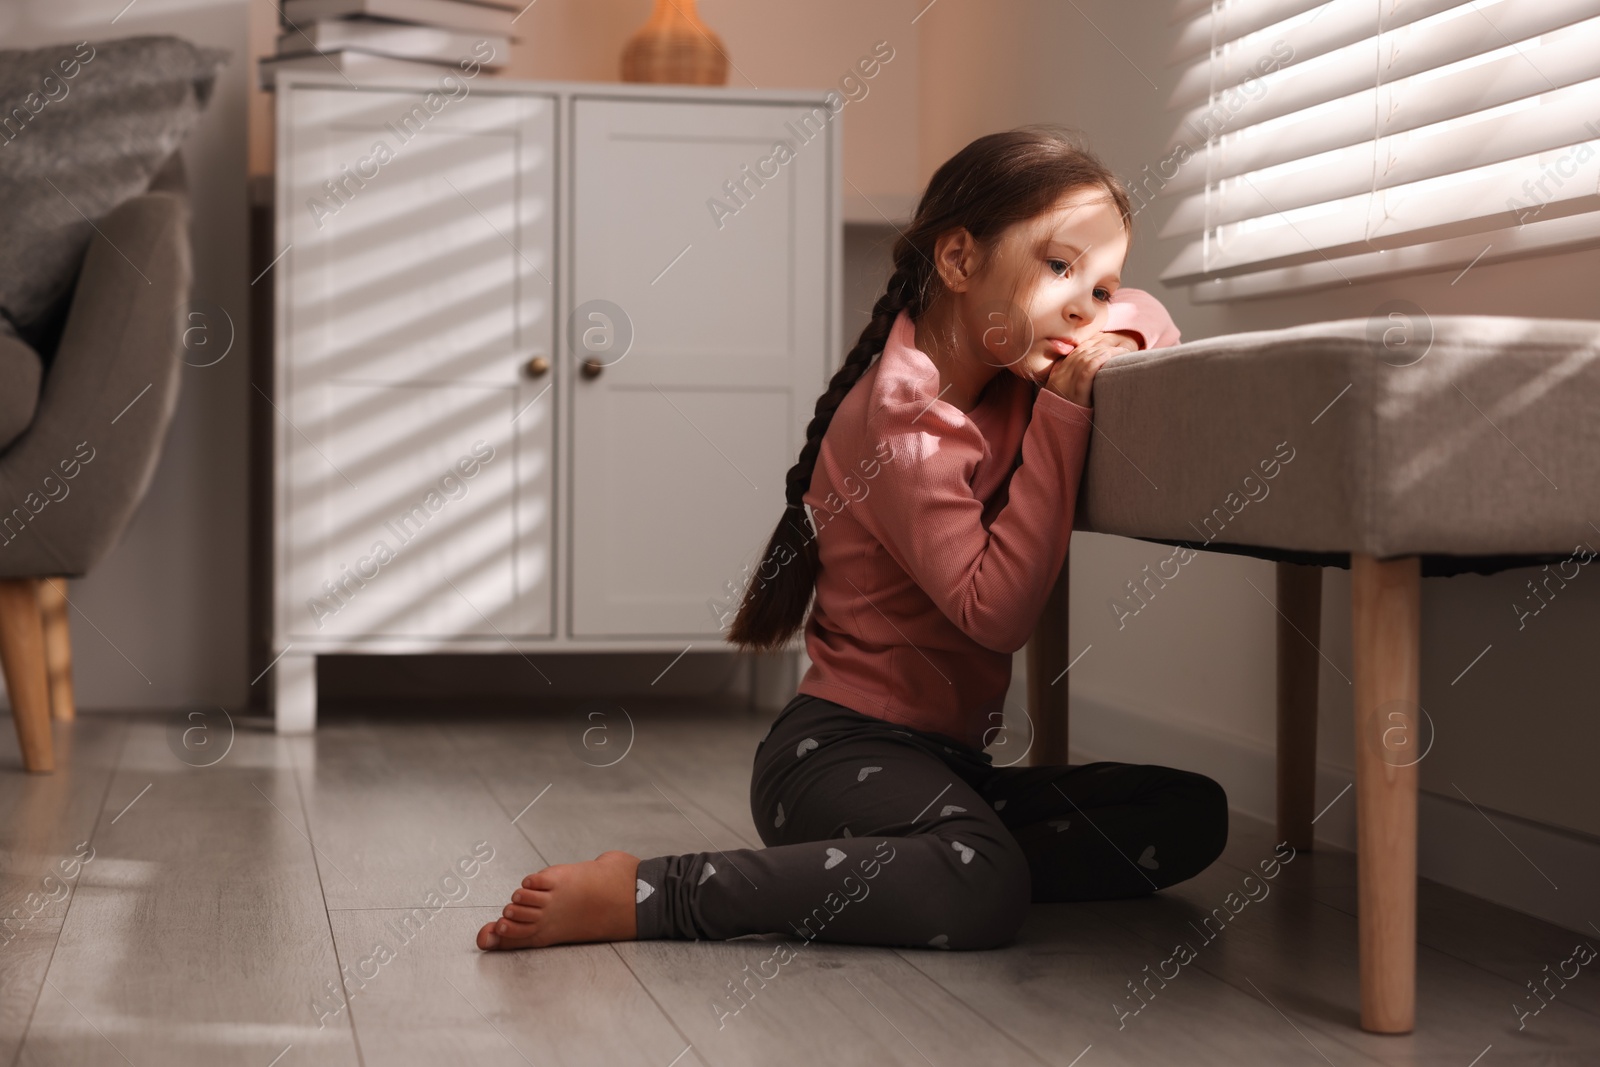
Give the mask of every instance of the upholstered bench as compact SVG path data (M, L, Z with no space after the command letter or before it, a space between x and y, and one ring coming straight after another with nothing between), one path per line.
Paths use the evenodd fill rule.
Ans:
M1418 736L1419 578L1567 561L1600 538L1600 322L1467 316L1433 318L1398 314L1220 337L1114 358L1100 370L1094 389L1095 426L1080 492L1075 528L1201 549L1242 553L1278 561L1278 832L1298 849L1312 846L1321 566L1351 568L1362 1027L1375 1032L1409 1032L1414 1021L1417 765L1402 746ZM1029 691L1040 759L1066 760L1066 686L1053 683L1068 667L1066 567L1029 646Z

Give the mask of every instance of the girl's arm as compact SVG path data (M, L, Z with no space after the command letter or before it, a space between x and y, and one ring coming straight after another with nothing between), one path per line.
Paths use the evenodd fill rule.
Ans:
M868 420L868 439L887 443L894 455L871 483L871 492L852 507L857 520L957 627L976 643L995 651L1012 653L1026 644L1064 562L1092 419L1092 411L1045 389L1038 392L1022 442L1021 463L1010 479L1006 504L986 527L982 504L970 486L974 469L987 454L983 436L971 422L946 421L924 402L884 405ZM877 611L894 612L892 598Z
M1101 332L1113 332L1125 334L1138 340L1140 348L1159 348L1179 344L1181 334L1165 308L1156 298L1139 289L1121 288L1112 294L1106 324Z

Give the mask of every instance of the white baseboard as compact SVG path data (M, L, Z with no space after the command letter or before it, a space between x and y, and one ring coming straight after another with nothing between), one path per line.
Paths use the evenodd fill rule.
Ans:
M1419 872L1423 877L1586 935L1600 933L1600 840L1490 809L1480 809L1453 797L1422 791L1419 800ZM1207 774L1226 788L1232 809L1273 824L1275 820L1275 749L1154 719L1074 694L1070 730L1073 762L1099 759L1169 765ZM1318 762L1316 841L1353 851L1356 843L1355 810L1351 769Z

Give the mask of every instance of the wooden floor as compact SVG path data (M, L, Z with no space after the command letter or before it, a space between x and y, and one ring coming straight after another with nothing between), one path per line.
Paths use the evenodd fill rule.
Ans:
M1600 961L1584 968L1519 1028L1514 1006L1538 1007L1525 983L1548 978L1585 937L1426 882L1421 888L1418 1031L1384 1038L1358 1030L1354 867L1349 853L1301 854L1242 907L1245 875L1274 853L1268 828L1236 815L1226 857L1196 880L1140 902L1034 906L1018 944L1001 952L959 953L807 945L735 1015L728 984L774 951L758 938L718 943L626 943L483 955L471 940L526 872L618 847L642 856L760 845L748 812L748 766L767 722L740 711L715 713L641 703L627 707L636 730L625 756L608 768L578 758L584 722L570 715L333 718L314 737L285 739L241 723L224 757L203 769L179 761L181 718L91 715L57 729L58 773L25 776L8 722L0 737L0 903L23 914L0 949L0 1064L477 1065L1057 1065L1419 1064L1434 1067L1600 1064ZM495 853L470 879L447 880L448 869L485 840ZM70 887L49 877L92 849ZM333 993L342 966L357 992L344 1004ZM424 903L440 886L457 901L433 913ZM621 754L628 724L616 713L608 730ZM1184 966L1165 962L1182 941L1193 953Z

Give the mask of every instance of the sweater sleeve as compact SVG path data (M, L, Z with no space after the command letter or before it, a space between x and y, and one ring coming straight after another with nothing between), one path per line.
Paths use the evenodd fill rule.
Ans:
M1141 290L1129 288L1121 288L1112 294L1104 332L1122 332L1137 335L1143 349L1166 347L1179 344L1181 334L1164 307L1156 298Z
M1010 654L1029 639L1065 558L1092 420L1092 411L1045 389L1038 391L1021 445L1021 465L1012 473L1006 502L986 528L982 520L984 505L972 492L972 471L983 457L984 441L975 427L944 424L942 433L930 432L931 412L924 414L911 404L882 408L870 431L893 448L893 457L856 513L860 522L962 633L987 649Z

